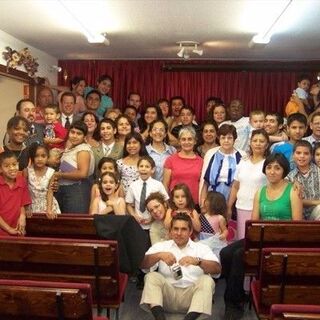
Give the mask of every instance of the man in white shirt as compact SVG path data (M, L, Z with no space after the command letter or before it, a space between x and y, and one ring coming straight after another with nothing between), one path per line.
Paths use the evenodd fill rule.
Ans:
M156 320L166 320L165 311L175 313L186 313L184 320L190 320L206 318L211 315L212 309L212 296L214 292L214 281L210 275L220 274L221 268L218 258L213 253L208 246L200 243L194 242L190 239L192 232L192 222L190 216L180 213L172 218L170 232L171 240L157 243L150 248L146 253L141 265L142 268L151 270L145 277L145 284L140 304L142 308L151 312ZM153 271L158 268L158 272Z

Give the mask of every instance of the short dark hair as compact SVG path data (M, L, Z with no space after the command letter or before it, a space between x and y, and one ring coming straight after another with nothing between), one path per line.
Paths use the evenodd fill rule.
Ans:
M265 117L270 116L274 116L276 118L278 125L283 125L284 121L284 119L282 115L278 112L274 111L269 111L271 112L267 112L265 115Z
M179 114L181 115L182 110L187 110L191 112L193 116L194 114L195 116L195 111L194 110L191 106L185 105L184 104L180 110Z
M141 100L141 96L138 92L132 91L130 92L129 93L127 97L128 101L130 99L131 95L138 95L140 98Z
M290 166L289 162L283 154L279 153L274 153L270 155L269 155L264 162L263 166L262 171L265 175L266 171L266 167L271 163L276 162L281 166L283 170L283 174L282 178L285 178L288 174L290 171Z
M313 152L313 149L311 143L306 140L300 140L296 141L293 148L293 152L295 152L298 147L304 147L308 148L309 151L312 156Z
M100 92L98 90L94 89L93 89L87 93L85 97L86 101L91 94L95 94L99 96L99 100L101 101L102 96Z
M111 78L112 77L106 74L103 75L99 76L97 80L97 83L100 83L105 80L109 80L111 82L111 86L113 83L113 79Z
M28 102L34 104L32 100L28 99L22 99L18 101L16 105L16 111L20 112L21 111L21 107L23 103Z
M9 150L6 150L1 153L0 154L0 164L1 166L4 160L14 157L12 158L15 158L17 160L18 160L17 157L13 151Z
M297 112L297 113L290 114L287 119L287 125L289 128L291 124L295 121L299 122L303 124L307 127L307 120L306 116L302 114Z
M151 164L152 169L155 168L156 165L154 159L152 157L148 156L143 156L139 158L137 165L138 166L140 165L141 161L145 160L145 161L149 162L150 166Z
M50 104L43 109L46 109L48 108L54 110L55 113L60 114L61 112L59 106L54 104Z
M82 131L85 137L87 134L88 130L87 126L83 121L79 120L80 121L77 121L71 124L70 128L69 129L69 133L70 131L70 130L74 128L75 129Z
M124 112L128 109L134 110L134 111L137 115L138 112L136 108L134 106L130 105L126 105L125 110L124 108Z
M193 227L191 218L187 213L179 212L173 217L172 218L170 225L170 230L171 230L175 221L184 221L188 223L188 226L190 230L193 230Z
M310 122L313 122L315 117L320 116L320 111L316 111L318 112L314 112L311 117L310 120Z
M304 80L308 80L310 83L311 81L310 79L312 78L307 74L300 74L297 78L297 82L300 82Z
M23 122L28 132L30 129L30 125L28 121L23 117L19 116L15 116L11 118L10 118L7 123L7 127L6 129L8 130L12 128L16 128L19 124L21 122Z
M170 98L170 104L168 105L172 106L173 99L174 100L181 100L182 102L183 107L185 104L185 99L181 96L174 96Z
M76 100L76 97L74 93L72 92L67 91L63 93L60 98L60 102L62 102L64 97L73 97L74 101L75 104Z
M220 139L220 137L221 135L226 136L227 134L231 134L236 141L237 137L237 133L236 129L233 125L227 124L222 124L219 128L217 134Z
M110 157L104 157L100 159L98 163L98 170L101 171L101 169L104 163L112 163L115 169L116 172L117 170L117 165L116 160Z

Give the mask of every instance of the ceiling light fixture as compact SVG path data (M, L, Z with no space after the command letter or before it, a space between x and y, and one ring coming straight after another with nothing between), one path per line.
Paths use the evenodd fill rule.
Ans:
M76 16L75 12L68 7L64 0L58 0L63 7L69 14L72 18L78 25L78 26L83 34L87 37L88 42L94 44L99 44L110 45L110 41L106 38L106 33L100 33L92 31L89 27L84 24L82 20L81 20Z
M56 65L52 65L50 68L50 72L54 72L55 71L59 73L62 71L62 68Z
M259 47L264 47L269 43L272 36L274 32L275 27L277 23L283 15L286 12L293 0L288 0L282 11L277 15L271 24L267 29L262 32L259 33L252 38L248 45L250 48Z
M186 60L188 60L190 57L190 53L194 53L200 56L204 55L203 54L203 50L200 50L198 49L199 43L194 41L179 41L175 44L178 44L180 49L178 53L177 52L177 56Z

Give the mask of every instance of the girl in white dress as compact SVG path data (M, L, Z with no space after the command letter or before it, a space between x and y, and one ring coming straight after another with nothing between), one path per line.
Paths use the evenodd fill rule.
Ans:
M55 219L57 214L61 213L57 200L54 198L52 189L49 187L54 174L55 170L51 168L46 165L49 155L49 151L46 146L35 143L30 146L29 152L29 156L31 164L25 169L24 173L28 180L28 185L30 193L32 198L31 213L45 213L49 219Z

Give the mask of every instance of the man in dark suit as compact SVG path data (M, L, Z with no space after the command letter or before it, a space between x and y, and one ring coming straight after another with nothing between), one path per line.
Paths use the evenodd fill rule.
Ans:
M26 119L30 124L30 132L29 136L26 141L26 145L28 146L35 142L41 144L43 143L44 131L44 125L36 123L35 122L36 107L35 106L33 102L29 99L23 99L19 101L18 102L16 106L16 115L20 116Z
M63 127L67 129L69 129L70 125L75 122L81 119L79 116L74 114L75 110L75 105L76 99L75 95L71 92L64 92L61 96L60 100L61 104L60 106L61 110L61 116L60 120Z

